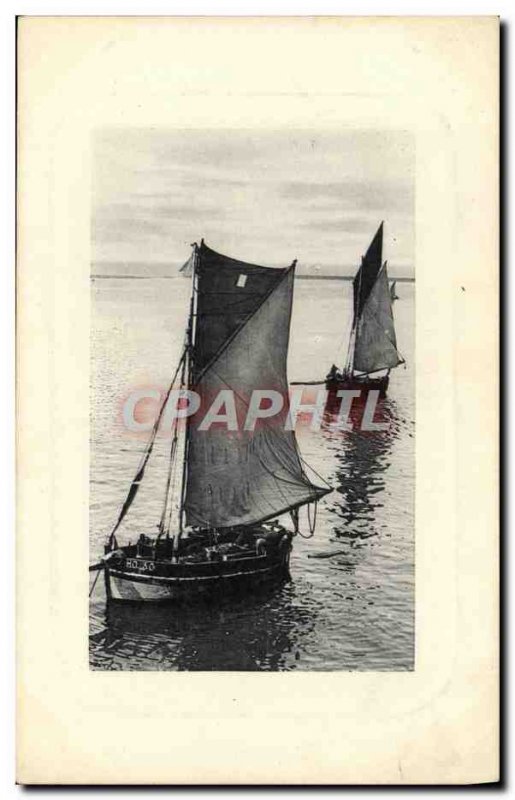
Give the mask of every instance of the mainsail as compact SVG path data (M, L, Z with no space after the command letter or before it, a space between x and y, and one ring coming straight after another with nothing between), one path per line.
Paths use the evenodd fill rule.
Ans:
M392 306L392 298L390 293L386 262L382 264L383 223L381 223L364 257L353 282L354 315L346 371L350 375L355 372L368 374L395 367L405 362L397 349Z
M353 284L354 298L354 312L355 318L358 318L362 312L367 299L374 285L382 265L383 229L384 225L382 221L370 245L354 278Z
M223 528L260 522L317 499L331 490L313 485L304 472L293 431L285 430L284 424L288 410L288 387L286 366L295 265L287 269L273 269L249 264L225 257L201 245L197 255L198 295L196 327L192 349L193 388L201 397L204 405L209 405L221 390L232 390L239 430L230 432L225 424L214 424L207 431L201 428L202 413L189 421L185 507L186 523L193 526ZM276 390L285 399L282 413L257 425L254 431L245 431L242 424L254 389Z
M209 248L202 242L197 252L196 270L197 284L196 325L193 360L194 373L193 382L210 361L240 328L288 272L288 268L274 269L250 264L221 255Z

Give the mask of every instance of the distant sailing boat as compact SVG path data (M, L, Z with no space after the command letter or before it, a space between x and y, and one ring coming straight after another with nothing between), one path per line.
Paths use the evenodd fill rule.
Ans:
M284 577L287 573L293 536L298 532L298 508L319 499L332 489L314 485L306 475L293 431L285 429L284 422L288 413L288 388L286 367L295 267L273 269L241 262L216 253L203 243L193 246L191 303L183 353L160 410L142 461L106 545L103 560L89 569L104 569L107 598L128 601L158 601L178 598L212 590ZM194 389L204 402L210 402L222 390L232 390L238 417L246 415L253 389L275 389L286 399L282 415L259 420L254 430L239 429L235 434L216 424L206 429L196 417L187 418L181 449L177 425L173 429L165 495L157 536L142 532L137 543L120 546L116 537L141 485L170 394L178 376L181 389ZM174 488L172 477L180 448L182 457L177 526L171 524ZM295 528L289 531L276 518L289 511Z
M382 263L383 224L382 222L371 243L353 280L353 319L345 366L340 370L334 364L326 377L326 387L333 390L348 389L378 389L384 396L388 387L390 370L405 362L397 349L392 306L392 298L390 294L386 262Z
M393 304L394 301L399 299L399 297L396 292L396 285L397 281L393 280L390 285L390 298Z

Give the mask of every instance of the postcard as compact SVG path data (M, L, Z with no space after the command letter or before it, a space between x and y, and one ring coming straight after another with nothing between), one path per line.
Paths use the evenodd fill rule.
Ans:
M491 17L224 17L27 17L18 20L18 579L18 782L26 784L399 784L472 784L498 781L498 357L499 19Z

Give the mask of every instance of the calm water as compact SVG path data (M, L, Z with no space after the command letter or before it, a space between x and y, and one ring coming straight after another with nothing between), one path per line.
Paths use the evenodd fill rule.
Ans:
M399 347L408 364L392 372L389 394L380 411L389 427L382 432L339 431L328 413L321 431L314 432L305 423L297 433L303 457L336 489L319 504L316 534L312 539L296 538L291 561L291 582L228 601L181 607L119 605L107 607L102 577L96 584L90 603L90 662L93 669L127 670L411 670L414 664L414 284L397 284L400 297L394 308ZM130 280L94 279L92 283L92 342L90 556L93 562L103 551L103 541L112 526L136 468L147 437L127 430L121 412L124 400L136 388L166 388L180 351L189 298L190 282L178 276L171 279ZM300 280L296 283L289 356L289 380L313 380L323 377L331 363L343 361L351 308L350 282ZM119 541L133 540L141 521L158 520L161 508L167 441L163 438L156 450L155 462Z

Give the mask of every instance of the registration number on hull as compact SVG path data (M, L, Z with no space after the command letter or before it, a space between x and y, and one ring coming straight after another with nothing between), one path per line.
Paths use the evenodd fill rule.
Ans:
M151 572L155 571L155 563L151 561L140 560L138 559L126 559L125 565L127 569L136 569L140 571L147 572Z

